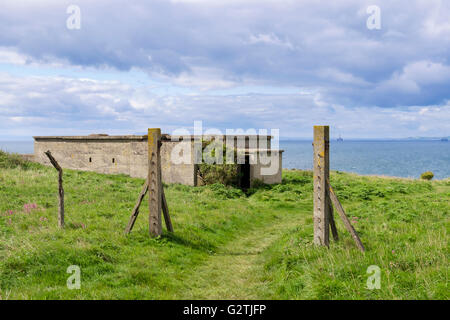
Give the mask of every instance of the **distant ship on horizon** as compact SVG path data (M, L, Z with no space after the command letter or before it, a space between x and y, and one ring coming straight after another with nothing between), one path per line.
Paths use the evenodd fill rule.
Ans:
M440 139L442 140L440 141L444 142L448 142L448 138L445 137Z
M340 133L338 139L337 137L337 142L342 142L345 140L341 137Z

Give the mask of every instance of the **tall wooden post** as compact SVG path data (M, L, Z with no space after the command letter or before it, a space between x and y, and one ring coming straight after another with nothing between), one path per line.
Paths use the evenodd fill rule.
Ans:
M148 165L149 163L148 178L149 204L149 232L151 237L159 237L162 233L161 213L162 207L162 196L161 165L160 149L161 139L161 131L158 127L153 129L148 129Z
M327 195L327 181L329 178L329 126L314 126L314 140L313 144L314 160L313 178L314 184L314 243L317 245L329 246L329 221L330 201Z

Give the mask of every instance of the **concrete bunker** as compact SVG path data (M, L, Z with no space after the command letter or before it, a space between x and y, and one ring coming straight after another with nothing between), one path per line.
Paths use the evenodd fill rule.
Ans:
M88 171L109 174L125 174L133 177L146 178L148 173L148 135L131 135L111 136L104 134L94 134L86 136L35 136L33 160L42 164L51 165L44 152L50 150L63 168ZM228 139L233 139L235 149L245 154L245 163L241 164L240 169L242 173L240 184L242 188L251 187L254 181L259 180L268 184L281 183L282 161L283 150L271 150L271 136L257 136L257 147L248 142L256 136L221 136L224 142ZM194 160L194 143L196 136L190 136L189 138L175 137L164 133L161 138L161 157L162 177L163 183L177 183L194 186L198 186L197 175L197 166ZM173 149L183 147L191 150L191 160L184 163L174 163L171 157ZM264 155L269 155L277 161L275 171L270 174L263 173L268 166L262 159ZM244 147L238 148L238 139L242 139L246 142ZM202 136L204 138L210 139L212 137ZM262 139L264 144L259 144Z

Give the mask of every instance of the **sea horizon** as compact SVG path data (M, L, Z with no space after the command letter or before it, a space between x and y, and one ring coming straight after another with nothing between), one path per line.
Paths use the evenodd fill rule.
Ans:
M336 141L341 138L345 141L431 141L440 140L444 138L450 139L450 136L444 136L437 137L403 137L399 138L383 137L376 138L358 137L347 137L349 138L342 137L331 137L329 142ZM6 138L0 138L0 142L34 142L33 137L27 138L29 137ZM314 137L280 137L278 141L312 141ZM146 133L133 133L132 135L146 135Z
M406 178L419 178L424 171L433 171L435 179L440 180L450 177L450 143L434 139L390 139L347 139L343 141L330 140L330 170L360 174ZM312 170L312 139L305 139L280 139L279 147L283 151L283 169L289 169ZM12 141L0 140L0 149L9 153L28 154L34 153L34 141Z

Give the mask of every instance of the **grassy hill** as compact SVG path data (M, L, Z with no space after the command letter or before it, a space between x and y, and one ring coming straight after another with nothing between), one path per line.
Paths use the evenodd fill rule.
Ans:
M18 157L0 153L0 299L229 299L233 298L290 299L449 299L448 278L448 239L450 199L450 181L424 181L388 178L366 177L337 172L332 173L331 182L367 249L366 253L359 252L341 222L337 221L341 239L332 243L329 249L312 246L312 174L305 171L283 171L283 184L252 189L246 194L239 190L218 185L195 187L168 184L165 188L175 233L165 233L160 239L150 239L148 235L148 210L145 200L133 231L128 237L123 232L144 180L120 175L103 175L94 173L65 170L64 177L66 197L66 229L57 229L57 172L52 168L25 162ZM366 289L367 269L372 264L381 268L381 290ZM66 286L69 265L78 265L81 269L81 290L69 290Z

